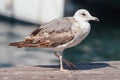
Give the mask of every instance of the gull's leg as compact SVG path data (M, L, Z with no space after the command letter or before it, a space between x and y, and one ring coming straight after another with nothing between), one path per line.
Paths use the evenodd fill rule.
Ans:
M72 67L70 66L75 67L75 66L72 62L65 60L67 59L62 58L63 61L68 67ZM59 56L55 50L54 55L59 58Z
M62 55L59 56L60 64L60 71L64 71L63 67L62 56Z
M65 59L63 59L63 60L68 67L75 67L76 65L69 61Z
M62 52L59 53L59 56L56 51L54 52L55 56L57 56L59 58L60 64L60 71L66 71L68 70L64 70L63 65L62 59L63 60L62 56Z

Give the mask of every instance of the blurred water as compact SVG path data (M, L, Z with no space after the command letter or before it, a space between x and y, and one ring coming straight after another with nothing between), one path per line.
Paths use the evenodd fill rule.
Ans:
M40 65L38 64L42 65L57 64L57 58L53 56L53 51L49 49L43 49L31 48L27 49L29 48L19 48L8 46L8 43L13 42L21 41L28 35L37 27L39 27L35 25L16 23L12 24L10 23L1 21L0 24L0 67L7 67L16 66L31 65Z
M0 67L8 67L15 66L32 65L45 65L54 64L58 64L58 59L53 55L53 51L49 49L45 49L29 48L20 48L10 47L9 48L8 43L16 41L20 41L24 39L24 37L31 33L37 26L36 25L24 24L14 23L13 25L7 22L5 22L1 21L0 24ZM107 25L99 24L92 24L92 28L91 32L87 38L79 45L75 47L68 49L64 51L64 57L69 60L75 63L85 62L100 61L107 61L116 60L120 60L120 39L120 29L117 27L113 27L118 25L114 25L106 24ZM105 26L109 26L109 28L108 28Z
M96 24L92 24L92 29L90 33L86 39L79 45L73 48L66 50L64 55L65 55L66 58L74 62L74 63L87 62L103 61L113 61L120 60L120 29L118 24L117 23L113 25L113 23L108 23L104 24L102 23L98 23Z

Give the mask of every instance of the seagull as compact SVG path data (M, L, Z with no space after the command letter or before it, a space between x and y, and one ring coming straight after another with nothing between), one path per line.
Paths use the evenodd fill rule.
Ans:
M77 45L82 42L84 38L85 39L88 34L89 34L91 27L89 23L89 21L93 20L94 21L99 21L99 19L98 18L93 16L85 9L81 9L77 10L73 16L74 17L64 17L59 19L55 19L49 22L42 25L38 28L34 30L31 34L26 37L25 38L24 40L19 42L15 42L9 43L9 46L15 46L19 48L25 47L29 47L46 48L52 48L54 51L54 55L59 58L60 64L60 71L65 71L65 69L63 67L63 62L68 66L75 66L72 62L68 61L62 57L62 54L65 49L76 46Z

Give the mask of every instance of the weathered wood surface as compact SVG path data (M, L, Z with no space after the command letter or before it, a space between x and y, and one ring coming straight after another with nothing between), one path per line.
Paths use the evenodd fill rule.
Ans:
M92 63L80 64L75 67L76 68L71 68L69 71L65 72L63 72L59 71L59 66L54 65L48 66L29 66L19 67L5 68L1 68L0 71L0 80L120 80L120 61L114 61L110 62L100 62ZM65 65L64 67L66 67Z

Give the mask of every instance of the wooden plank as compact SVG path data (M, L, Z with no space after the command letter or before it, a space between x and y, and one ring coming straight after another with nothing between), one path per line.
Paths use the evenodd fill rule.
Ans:
M66 72L63 72L59 71L59 66L57 65L53 65L37 66L29 66L17 67L5 68L1 68L0 71L0 80L120 80L120 61L112 61L110 62L101 62L89 63L85 63L77 65L75 68L70 68L70 70ZM66 66L63 67L67 68Z

